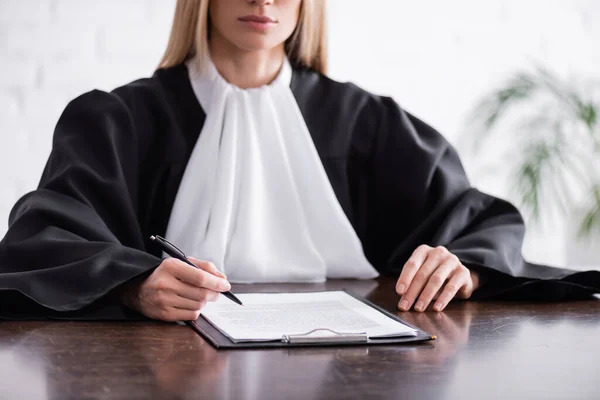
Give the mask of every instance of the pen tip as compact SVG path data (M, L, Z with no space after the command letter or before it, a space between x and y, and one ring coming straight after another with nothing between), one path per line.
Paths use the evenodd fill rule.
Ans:
M151 240L155 240L157 238L153 235L151 236L150 237Z

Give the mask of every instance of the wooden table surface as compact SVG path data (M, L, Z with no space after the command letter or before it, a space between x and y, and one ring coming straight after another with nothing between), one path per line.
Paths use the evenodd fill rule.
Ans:
M0 322L0 399L83 399L87 398L160 399L365 399L370 398L438 399L600 399L600 301L593 300L548 304L497 302L455 302L443 313L397 312L399 316L430 333L438 335L438 339L427 343L389 346L248 350L216 350L187 326L154 322ZM398 299L393 290L394 282L386 278L375 281L331 281L325 284L303 285L270 285L234 286L234 292L297 290L349 289L394 312Z

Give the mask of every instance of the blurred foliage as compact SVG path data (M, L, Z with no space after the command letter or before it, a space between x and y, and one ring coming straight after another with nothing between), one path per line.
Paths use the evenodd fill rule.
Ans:
M469 119L472 126L470 138L474 150L481 150L484 144L493 142L492 138L499 134L510 135L509 141L510 145L507 167L511 167L511 178L522 209L528 213L534 223L539 222L542 206L557 206L562 214L571 216L583 207L583 217L579 225L579 234L588 238L594 229L600 232L600 172L598 168L600 157L600 100L594 97L597 87L594 83L577 84L561 79L555 74L542 67L537 67L531 72L518 72L498 88L485 95L474 108ZM576 200L574 193L583 193L586 205Z

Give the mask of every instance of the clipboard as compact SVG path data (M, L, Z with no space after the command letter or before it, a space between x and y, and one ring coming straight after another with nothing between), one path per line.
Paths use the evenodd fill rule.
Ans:
M239 349L262 348L303 347L344 346L360 346L397 344L423 342L436 339L436 336L428 333L405 321L366 299L346 290L342 290L351 296L392 319L412 328L417 332L415 336L407 336L372 338L368 337L364 332L348 333L339 333L327 328L317 328L303 334L285 335L280 340L274 341L234 342L211 324L202 316L195 321L190 321L189 325L206 340L217 349ZM318 337L310 336L319 331L327 331L327 336Z

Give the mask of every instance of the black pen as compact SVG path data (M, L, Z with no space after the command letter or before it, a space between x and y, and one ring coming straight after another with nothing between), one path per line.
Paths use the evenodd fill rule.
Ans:
M190 265L195 268L199 268L197 266L187 259L187 256L181 250L164 238L158 235L154 235L149 238L152 240L166 253L173 257L178 259ZM238 304L243 305L241 301L233 294L229 291L225 292L222 292L223 295Z

